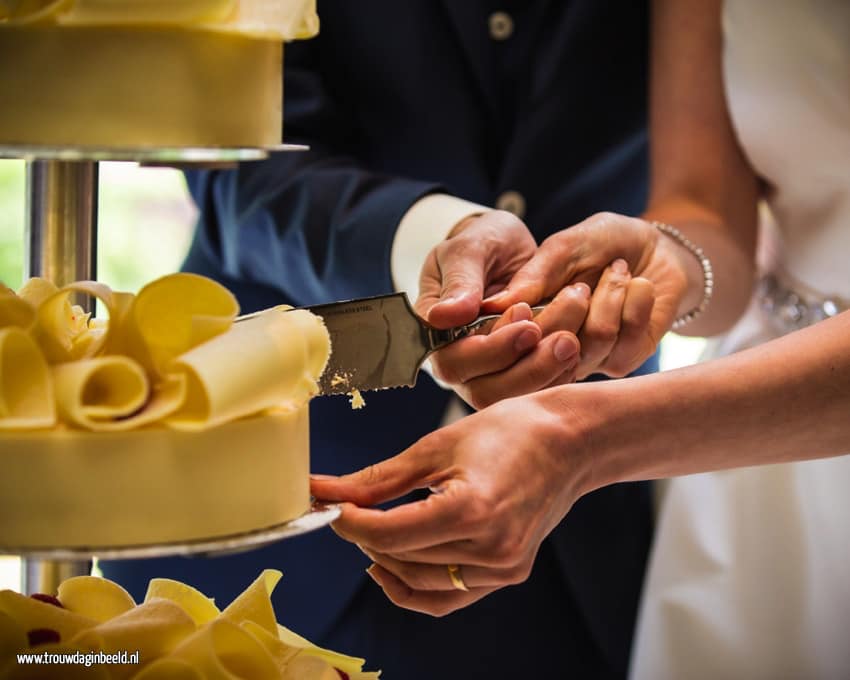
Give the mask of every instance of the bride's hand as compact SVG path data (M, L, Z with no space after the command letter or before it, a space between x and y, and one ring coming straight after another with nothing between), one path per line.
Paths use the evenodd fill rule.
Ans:
M565 418L559 407L545 405L540 393L501 402L427 436L399 455L340 478L313 477L312 493L323 500L346 501L341 517L333 524L336 533L357 544L377 564L369 572L394 603L406 608L441 616L471 603L501 587L527 580L540 544L569 510L576 499L588 489L590 461L579 423L573 418ZM435 492L427 498L384 511L368 507L402 496L415 488L430 488ZM446 567L462 564L460 574L469 591L457 590Z
M693 295L688 286L689 274L698 264L692 254L644 220L611 213L601 213L549 237L511 279L504 290L484 300L484 310L498 313L521 301L533 304L554 294L566 285L582 281L595 289L585 322L578 334L581 347L581 359L577 372L578 379L596 372L619 378L633 371L654 353L659 342L679 313L686 295ZM610 276L611 265L618 260L626 262L617 266L631 274L630 278ZM617 319L605 311L615 303L620 306L622 313Z
M530 307L523 302L510 306L487 336L474 336L451 344L432 355L433 375L450 385L468 403L476 409L484 408L500 400L571 382L588 374L587 367L599 365L616 342L627 344L629 338L641 336L645 331L654 301L652 287L645 279L631 277L625 260L617 259L604 269L594 291L585 283L573 283L562 289L533 320ZM517 352L516 331L518 326L528 327L523 333L538 339L528 344L527 353ZM589 347L580 347L576 335L584 327L584 336L595 338ZM606 367L613 375L616 368L612 363Z

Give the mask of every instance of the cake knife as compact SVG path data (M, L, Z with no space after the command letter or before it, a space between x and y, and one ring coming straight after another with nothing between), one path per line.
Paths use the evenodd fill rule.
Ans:
M331 338L331 354L326 368L319 381L320 395L346 394L356 390L372 390L415 385L418 373L423 363L431 353L455 341L470 335L488 332L500 315L485 315L468 324L448 329L437 329L416 314L404 292L392 294L303 307L322 318ZM531 308L535 314L542 310L543 306ZM250 314L240 317L237 321L256 316Z

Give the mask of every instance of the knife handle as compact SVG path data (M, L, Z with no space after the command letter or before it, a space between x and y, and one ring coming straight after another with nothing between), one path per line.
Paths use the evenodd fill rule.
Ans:
M471 323L464 326L458 327L452 330L458 333L455 339L459 339L470 335L483 334L489 333L492 327L502 314L491 314L480 317ZM530 308L535 317L546 308L546 304Z
M482 316L470 323L465 325L443 330L430 328L429 333L432 347L432 351L440 348L450 343L472 335L479 335L489 333L492 327L502 314L491 314ZM536 316L546 308L546 304L537 306L531 308L534 316Z

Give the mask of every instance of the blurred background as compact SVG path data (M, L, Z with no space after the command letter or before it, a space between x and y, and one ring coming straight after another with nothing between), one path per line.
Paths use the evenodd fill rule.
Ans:
M98 278L111 287L120 290L135 291L145 282L178 268L188 247L195 216L195 210L179 171L166 168L143 168L131 163L106 163L99 164L100 169ZM25 168L24 161L0 160L0 280L15 290L22 283Z
M166 168L144 168L132 163L106 163L100 163L99 207L98 280L117 290L135 292L146 282L178 269L188 248L196 213L180 171ZM19 288L23 278L25 187L25 162L0 159L0 281L13 289ZM662 345L661 366L666 370L693 363L704 346L704 340L668 334ZM19 588L19 563L17 558L0 556L0 588ZM2 474L2 454L0 450L0 474Z

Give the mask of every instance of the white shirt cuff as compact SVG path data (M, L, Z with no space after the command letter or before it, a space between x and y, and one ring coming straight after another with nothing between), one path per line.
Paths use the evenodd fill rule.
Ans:
M465 218L492 210L487 207L445 194L430 194L415 202L402 217L394 238L391 250L391 275L395 290L406 292L411 303L414 304L419 294L419 277L427 256L434 247L447 237L450 231Z

